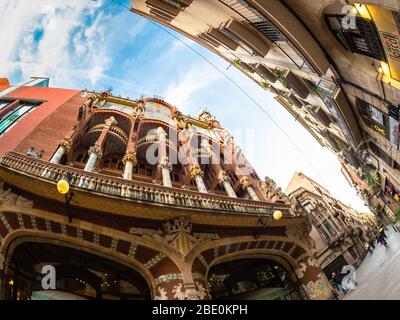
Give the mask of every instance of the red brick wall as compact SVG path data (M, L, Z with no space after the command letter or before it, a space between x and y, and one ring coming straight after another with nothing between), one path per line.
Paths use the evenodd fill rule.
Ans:
M59 142L66 134L70 133L74 122L76 121L80 104L86 99L79 96L80 91L75 90L40 87L21 87L10 93L5 97L21 99L32 99L46 101L31 112L23 117L13 128L0 137L0 157L8 151L14 150L25 154L30 146L34 147L37 151L44 148L45 152L43 159L48 160L54 152L57 147ZM68 103L69 100L74 103Z

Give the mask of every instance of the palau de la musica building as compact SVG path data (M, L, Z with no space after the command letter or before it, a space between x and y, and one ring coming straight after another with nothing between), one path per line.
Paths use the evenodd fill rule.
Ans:
M315 243L309 236L312 226L309 216L295 196L291 201L271 179L261 180L231 136L206 109L193 117L184 114L167 102L157 98L130 99L112 96L108 91L99 93L49 87L47 78L35 78L21 86L12 86L3 77L0 84L0 299L87 299L332 299L332 288L315 257ZM56 269L56 290L50 294L42 287L43 267L49 265Z
M276 100L311 133L321 146L327 147L341 159L346 177L357 190L360 196L381 221L392 218L400 210L400 147L399 143L400 51L400 1L394 0L209 0L131 0L131 11L169 27L179 32L224 58L265 89L274 93Z

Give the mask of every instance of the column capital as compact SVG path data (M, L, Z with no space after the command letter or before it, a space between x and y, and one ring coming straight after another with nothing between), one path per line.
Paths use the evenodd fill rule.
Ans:
M60 146L63 147L65 149L65 153L68 153L71 149L72 145L72 141L71 137L66 136L62 141L61 139Z
M158 166L158 170L167 169L171 172L173 168L172 164L169 161L168 157L164 157L161 161Z
M137 165L137 161L136 152L134 151L127 151L125 155L122 160L124 164L129 161L133 163L133 166L135 166Z
M106 126L111 127L112 125L116 125L117 123L116 119L112 116L110 118L106 119L104 123L105 123Z
M226 181L230 182L229 181L230 179L225 170L221 170L219 174L218 175L218 180L221 184L222 183Z
M192 164L190 167L190 173L192 178L194 178L198 176L203 177L204 173L201 169L199 165L197 164Z
M240 184L243 189L246 190L247 190L247 189L250 185L250 181L248 177L247 176L243 176L240 180Z
M99 159L103 156L103 153L100 145L96 144L95 145L89 148L88 153L90 157L91 154L95 154Z

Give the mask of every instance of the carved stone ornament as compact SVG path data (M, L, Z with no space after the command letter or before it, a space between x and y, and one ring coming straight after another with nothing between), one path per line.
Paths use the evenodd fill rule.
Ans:
M194 164L190 166L190 173L192 178L194 178L198 176L202 177L204 174L199 165L198 164Z
M164 237L164 240L177 251L183 256L186 256L195 246L198 240L191 234L192 230L192 224L189 223L187 219L181 217L176 219L172 222L168 222L164 224L164 228L166 233Z
M26 207L32 208L34 204L35 203L31 200L26 199L26 198L11 191L11 189L5 190L4 187L4 183L2 180L0 183L0 205L3 204L15 206Z
M111 117L105 120L105 125L109 127L111 127L113 125L117 125L117 123L116 119L112 116Z
M123 158L123 164L124 164L129 161L133 163L133 166L135 166L137 165L137 161L136 152L134 151L127 151L124 157Z
M287 195L282 191L280 187L277 187L277 186L276 182L272 179L268 177L265 177L265 181L259 183L260 188L267 200L271 202L275 202L279 201L280 202L287 203L287 205L290 201Z
M315 248L315 243L314 241L309 235L311 231L311 223L309 220L308 222L300 225L288 226L286 228L286 234L288 238L297 240L307 246L310 250L314 252Z
M311 267L319 267L315 259L314 259L310 257L307 260L299 263L299 268L296 270L295 271L296 274L299 279L303 279L308 268Z
M173 287L172 293L174 294L174 298L180 300L203 300L206 296L206 290L200 283L196 282L195 283L190 285L186 284L187 285L180 284Z
M165 289L161 287L158 287L158 292L161 294L157 296L154 296L154 300L168 300L168 298L167 293Z
M162 160L160 164L157 167L160 172L163 169L167 169L171 172L173 168L173 167L168 161L168 157L166 160Z
M209 241L219 239L219 235L211 233L192 233L192 225L185 217L180 217L163 224L163 230L159 230L133 227L129 230L130 233L145 237L149 237L171 247L179 254L184 257L198 244L205 241Z
M89 148L88 152L89 156L92 154L96 154L96 156L100 159L103 155L103 154L102 150L100 146L96 144L96 145L93 146Z
M250 185L250 182L248 177L247 176L243 176L240 180L240 184L245 191Z
M72 144L72 140L71 137L66 136L60 143L60 146L64 148L65 149L65 153L69 153L69 152L71 149Z
M221 184L222 183L226 181L229 181L229 177L226 172L227 171L221 170L218 176L218 180Z
M303 207L298 199L299 198L293 197L290 200L291 205L290 210L291 214L292 214L295 216L306 216L307 214L306 210Z

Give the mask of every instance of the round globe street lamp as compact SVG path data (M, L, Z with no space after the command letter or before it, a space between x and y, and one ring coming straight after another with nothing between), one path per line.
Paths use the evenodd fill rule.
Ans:
M72 221L72 213L70 203L72 199L73 195L74 194L70 191L70 187L71 173L67 172L66 179L62 179L58 181L57 186L57 190L60 194L64 195L66 209L69 223L73 222Z
M283 215L282 211L278 210L276 210L273 214L273 218L277 221L281 220L283 216Z
M269 214L266 216L259 219L258 218L258 223L261 225L263 229L265 229L269 226L270 226L273 220L278 221L282 219L284 215L282 211L278 210L273 211L273 209L270 209ZM254 233L254 238L257 239L263 234L263 231L261 231L255 234Z

